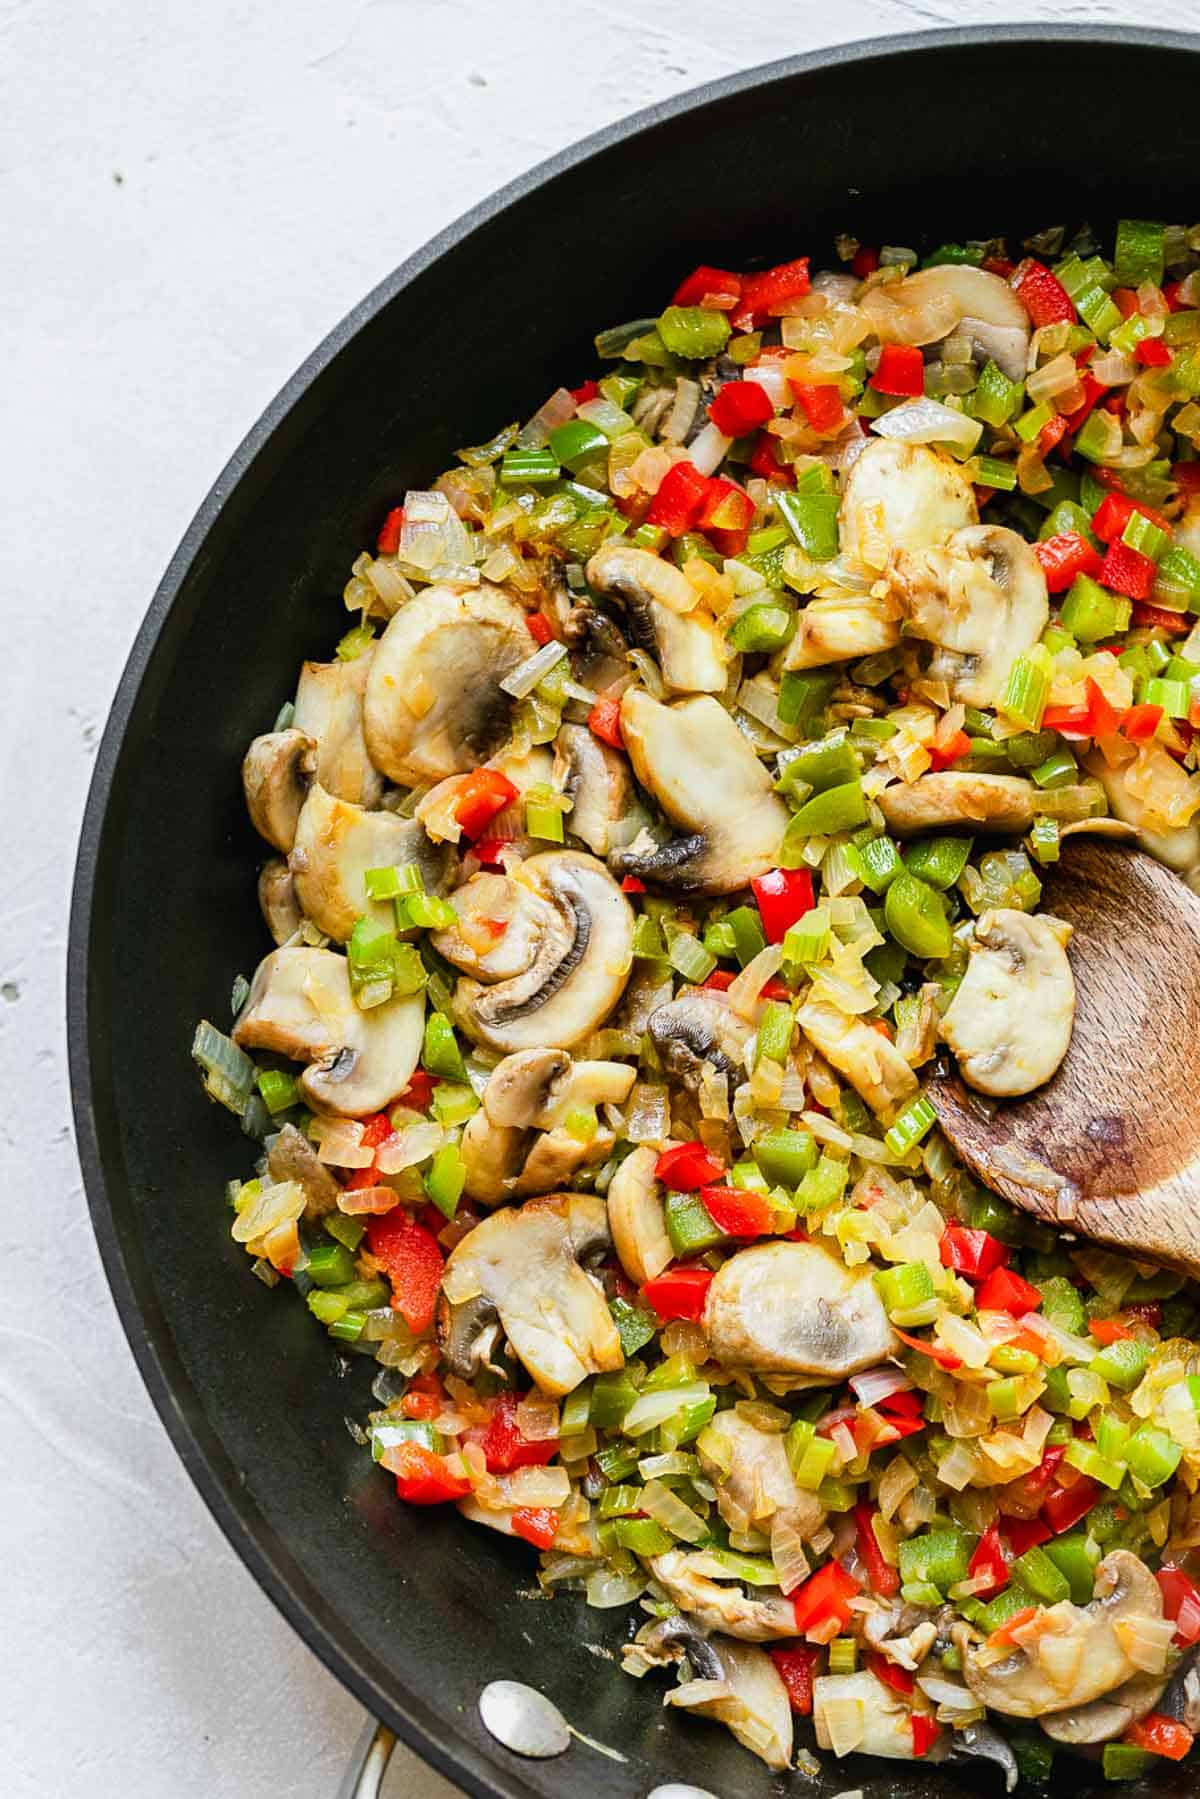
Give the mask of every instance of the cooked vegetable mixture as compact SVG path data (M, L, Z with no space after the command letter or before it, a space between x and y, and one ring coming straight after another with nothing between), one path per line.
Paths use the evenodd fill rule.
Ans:
M1045 1780L1055 1755L1089 1755L1115 1780L1187 1754L1200 1723L1200 1312L1185 1279L1027 1220L969 1178L939 1134L921 1081L942 1054L996 1104L1044 1084L1069 1048L1075 1006L1067 927L1041 908L1043 885L1071 832L1121 834L1200 884L1200 228L1124 219L1112 241L1049 229L1013 260L1002 241L877 250L839 239L840 268L813 274L807 256L752 274L697 267L662 312L600 333L599 369L390 510L344 591L355 622L248 752L243 775L251 819L272 850L258 892L275 948L234 991L231 1035L203 1022L193 1047L208 1089L263 1147L254 1178L231 1183L232 1233L269 1287L284 1277L340 1347L380 1363L362 1440L409 1506L444 1504L539 1551L541 1585L627 1612L626 1672L676 1672L665 1703L716 1718L772 1769L814 1766L812 1749L896 1758L987 1757L1016 1782Z

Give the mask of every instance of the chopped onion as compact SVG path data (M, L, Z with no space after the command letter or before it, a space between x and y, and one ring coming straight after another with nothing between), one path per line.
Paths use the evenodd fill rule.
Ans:
M900 1368L884 1366L868 1370L850 1378L849 1384L863 1407L872 1407L894 1393L913 1390L913 1384Z
M376 1165L382 1174L394 1174L425 1161L440 1148L445 1139L444 1129L434 1121L420 1120L389 1136L379 1147L376 1153Z
M659 435L668 442L682 444L696 419L700 408L701 396L700 384L689 377L682 376L677 379L673 402L661 427Z
M317 1146L318 1159L323 1163L346 1168L358 1168L370 1166L374 1158L374 1150L362 1144L364 1127L361 1121L337 1118L315 1118L310 1128L310 1133Z
M902 403L872 422L872 428L877 434L890 439L921 443L949 443L968 455L975 449L983 430L981 421L971 419L961 412L928 398L913 398Z
M801 1534L793 1519L785 1512L777 1512L771 1521L770 1553L782 1593L787 1597L808 1578L811 1567Z
M744 1018L752 1018L765 984L775 976L783 961L782 944L769 944L757 953L731 984L727 992L728 1002L732 1009Z
M609 1568L603 1568L587 1576L585 1586L587 1604L596 1609L610 1609L630 1604L646 1590L647 1578L641 1571L625 1575Z
M557 640L551 640L538 649L535 653L520 664L499 683L501 689L515 699L522 699L529 695L548 672L567 655L566 645Z
M636 1144L664 1142L670 1134L669 1091L665 1085L637 1082L633 1088L626 1111L626 1131L628 1140Z
M473 578L478 580L478 571L473 568L472 535L454 511L447 497L438 491L409 491L405 497L405 516L398 552L399 563L423 578L430 578L434 573L454 568L469 569Z
M295 1221L303 1214L306 1196L299 1184L291 1181L264 1184L251 1203L236 1215L231 1231L234 1240L240 1243L254 1242L280 1226Z
M557 1401L535 1391L519 1402L515 1412L516 1423L521 1436L530 1441L546 1441L557 1439L559 1433L560 1413Z
M713 475L728 452L732 439L721 432L711 421L698 434L689 447L688 458L699 473L706 476Z
M688 1506L667 1486L659 1480L650 1480L643 1489L640 1500L641 1509L673 1536L689 1543L697 1543L708 1534L709 1527L706 1520Z
M522 449L535 449L544 446L552 431L576 416L576 403L570 391L561 387L554 391L517 435L516 442Z
M402 1202L400 1194L388 1185L363 1188L345 1188L339 1193L337 1203L339 1211L349 1216L368 1214L379 1215L391 1211Z
M1114 1620L1113 1631L1128 1658L1140 1671L1153 1675L1161 1674L1164 1669L1167 1650L1173 1639L1175 1628L1173 1621L1168 1619L1136 1616Z

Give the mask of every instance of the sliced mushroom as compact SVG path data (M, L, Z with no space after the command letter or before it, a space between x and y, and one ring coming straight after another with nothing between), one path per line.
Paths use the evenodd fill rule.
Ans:
M612 828L629 812L632 801L632 785L627 761L619 752L599 740L586 726L564 723L558 734L552 781L572 803L566 822L572 835L582 841L599 859L606 857L612 844Z
M956 1055L964 1080L976 1090L1003 1098L1025 1094L1047 1081L1059 1066L1070 1044L1075 1008L1075 986L1064 943L1070 927L1044 915L1031 916L1011 907L985 911L977 923L967 971L942 1021L942 1036Z
M695 987L685 987L671 1000L653 1008L645 1026L667 1070L696 1092L706 1064L736 1081L745 1073L745 1051L754 1032L749 1022L733 1011L724 993Z
M1031 828L1037 810L1038 792L1031 781L1020 777L994 774L946 771L922 775L911 784L897 783L883 789L877 799L890 829L902 838L956 824L969 824L982 831L1000 834L1019 834Z
M393 616L377 645L365 695L364 716L366 739L373 761L388 777L408 785L431 783L468 771L486 759L507 736L513 701L499 683L533 653L523 611L499 588L484 583L476 589L460 590L442 585L431 586L403 605Z
M270 953L257 968L246 1004L233 1029L233 1038L243 1049L264 1048L308 1064L298 1083L309 1106L322 1113L358 1117L376 1113L404 1091L416 1066L423 1036L424 994L399 997L363 1012L352 998L346 958L328 949L284 947Z
M731 657L727 642L709 613L696 609L696 593L679 568L650 552L615 538L598 549L587 564L587 580L594 589L618 601L625 609L630 636L636 644L657 659L667 686L682 692L720 693L727 684Z
M1039 641L1050 615L1045 574L1031 546L1013 530L993 525L974 525L955 532L944 542L915 551L899 549L888 566L889 591L907 618L910 633L938 646L928 670L929 678L946 682L952 699L977 707L992 707L1003 695L1014 663Z
M562 636L572 646L573 664L581 682L599 693L629 672L629 647L615 622L590 602L578 601L562 614Z
M294 878L296 895L305 914L327 935L340 943L349 939L357 918L364 915L390 925L395 919L393 901L374 901L367 896L365 878L368 869L417 864L427 892L437 895L444 886L447 862L446 851L432 844L418 821L384 810L370 811L332 795L315 782L301 811L289 864Z
M795 634L784 655L784 670L806 669L873 654L892 648L901 640L901 616L895 601L887 595L846 594L810 600L798 613Z
M317 744L306 732L293 728L258 736L251 743L242 764L243 788L251 821L261 836L285 854L292 848L299 816L307 795L309 779L315 767Z
M1100 751L1094 750L1084 759L1088 772L1100 780L1113 814L1136 831L1138 844L1151 856L1183 875L1193 887L1200 876L1200 821L1169 829L1152 828L1147 822L1148 811L1143 800L1131 790L1128 779L1129 768L1110 766Z
M492 985L464 976L456 988L455 1007L464 1027L473 1037L505 1052L534 1047L571 1047L600 1025L618 1002L631 966L634 916L627 900L602 863L577 851L556 851L532 857L497 888L497 877L476 876L451 897L460 924L434 937L437 950L456 966L483 976ZM491 952L478 953L465 938L478 913L482 882L487 880L485 906L498 899L507 904L509 921Z
M975 1722L946 1733L932 1746L928 1759L934 1762L949 1760L980 1759L991 1761L1001 1768L1004 1774L1006 1792L1016 1792L1020 1778L1020 1771L1013 1748L999 1732L984 1722Z
M556 1189L585 1167L604 1161L616 1143L613 1130L601 1125L589 1139L561 1128L573 1108L623 1103L636 1077L636 1069L628 1064L602 1061L573 1063L564 1050L523 1050L502 1060L490 1074L481 1108L466 1124L461 1145L468 1195L490 1205Z
M910 1710L893 1691L867 1669L853 1675L821 1675L813 1681L813 1719L818 1747L840 1755L859 1753L909 1761L914 1757Z
M375 658L374 645L350 661L337 660L327 664L307 662L302 665L295 699L293 724L317 742L315 777L334 796L369 808L378 805L383 789L383 780L368 755L363 722L363 697Z
M664 1205L655 1176L657 1152L645 1145L637 1148L623 1161L610 1182L607 1193L608 1222L617 1256L626 1275L640 1286L659 1275L673 1259L673 1251L666 1228Z
M844 1075L865 1102L881 1117L888 1117L919 1088L918 1077L896 1045L857 1017L846 1014L828 1002L810 1000L797 1012L797 1020L806 1037L838 1072Z
M1107 1695L1082 1705L1041 1717L1039 1721L1043 1731L1055 1741L1072 1746L1096 1745L1120 1737L1133 1724L1157 1708L1166 1684L1163 1679L1143 1674L1138 1674Z
M719 1677L699 1677L667 1693L664 1704L716 1719L725 1724L738 1741L753 1752L770 1768L781 1772L790 1766L793 1742L792 1716L787 1691L780 1675L767 1653L760 1649L718 1638L709 1645L720 1666Z
M816 1244L790 1241L766 1244L738 1251L720 1267L708 1291L702 1323L713 1357L726 1365L772 1374L814 1374L838 1379L873 1365L896 1351L898 1344L870 1273L850 1268Z
M968 337L979 360L992 359L1011 380L1024 380L1031 323L1023 305L1005 279L988 271L966 264L943 264L914 272L901 283L901 292L913 305L922 306L944 299L952 303L958 319L951 328L953 335Z
M453 1250L445 1266L439 1338L451 1369L467 1379L478 1371L478 1338L490 1312L500 1325L513 1352L542 1391L555 1397L568 1393L588 1375L623 1366L620 1340L601 1286L581 1267L581 1259L609 1242L604 1202L595 1195L558 1193L494 1213L477 1225ZM463 1305L472 1306L473 1332L468 1340L460 1327Z
M1113 1692L1141 1671L1130 1658L1114 1627L1122 1621L1162 1619L1162 1600L1156 1580L1142 1562L1127 1550L1117 1550L1106 1556L1097 1569L1094 1599L1084 1608L1065 1601L1048 1608L1044 1618L1050 1627L1030 1651L1017 1647L1000 1662L991 1662L963 1625L955 1630L962 1652L964 1679L974 1697L982 1704L1006 1716L1032 1718L1083 1706Z
M630 688L621 699L622 733L639 781L651 793L668 819L687 834L645 851L633 846L615 852L609 859L618 870L678 891L718 894L738 890L774 864L789 817L763 765L728 713L711 697L697 697L667 706L642 690Z
M1160 1703L1153 1707L1182 1723L1195 1734L1200 1731L1200 1651L1194 1647L1186 1652L1172 1673Z
M435 948L458 969L484 982L506 982L522 974L542 952L547 939L553 936L567 949L568 929L556 910L534 885L498 873L480 872L450 895L449 902L456 914L456 923L435 935Z
M651 1572L673 1602L707 1630L722 1632L741 1641L762 1642L796 1635L795 1611L790 1601L777 1593L763 1593L750 1597L728 1577L723 1582L709 1577L709 1558L702 1552L671 1550L647 1559Z
M301 926L302 914L296 897L294 883L290 869L285 861L275 858L265 864L260 873L257 890L260 909L271 936L277 945L286 944Z
M780 1515L790 1519L804 1538L812 1535L824 1523L825 1511L815 1493L802 1490L797 1485L788 1460L783 1433L763 1430L733 1409L717 1413L701 1435L696 1446L703 1467L715 1486L718 1510L731 1531L742 1533L770 1528L771 1520Z
M846 480L839 511L841 554L849 563L876 573L881 572L894 548L916 551L944 540L951 532L979 521L973 490L956 463L943 453L926 446L873 437L854 461Z
M330 1171L319 1159L308 1139L292 1123L285 1123L270 1145L267 1156L267 1166L271 1179L276 1182L291 1181L299 1185L305 1196L304 1216L311 1220L319 1219L336 1209L340 1186Z

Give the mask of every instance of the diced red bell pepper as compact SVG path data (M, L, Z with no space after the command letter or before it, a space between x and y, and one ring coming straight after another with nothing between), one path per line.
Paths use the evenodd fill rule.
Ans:
M910 1419L922 1416L923 1408L923 1398L920 1392L909 1389L893 1392L877 1402L874 1408L892 1419L899 1418Z
M941 745L931 743L928 748L932 769L936 772L942 771L970 753L971 746L969 737L964 730L958 729L949 735Z
M695 527L707 497L710 483L689 461L682 460L673 464L666 474L647 511L646 523L663 527L672 537L678 537Z
M512 1510L511 1521L513 1533L540 1550L549 1550L553 1545L559 1525L559 1512L551 1507L521 1507Z
M802 1634L836 1618L840 1628L845 1628L852 1615L848 1602L860 1594L860 1586L836 1559L827 1563L791 1594L797 1632Z
M723 434L734 438L743 437L773 417L774 409L770 396L761 384L750 378L725 383L718 391L709 408L709 415L712 421Z
M885 344L881 349L878 364L867 385L875 391L888 396L913 397L922 395L924 391L924 361L920 348L911 345Z
M1063 532L1033 545L1034 551L1045 575L1048 591L1052 593L1065 592L1069 587L1080 572L1094 579L1098 576L1103 561L1100 553L1082 534L1075 532Z
M367 1227L367 1246L386 1274L392 1286L391 1307L399 1312L415 1336L423 1335L432 1324L442 1276L443 1256L436 1238L401 1206L381 1216L370 1216Z
M1039 1465L1028 1474L1012 1484L1026 1500L1035 1501L1055 1484L1056 1472L1065 1455L1065 1445L1051 1445L1045 1451Z
M1169 534L1173 531L1173 524L1162 513L1119 492L1109 492L1093 514L1092 526L1095 534L1107 545L1120 538L1133 514L1138 512Z
M509 1473L520 1467L545 1465L552 1460L559 1447L558 1438L529 1440L521 1433L517 1417L519 1398L515 1393L503 1392L494 1399L490 1418L480 1444L490 1473Z
M809 425L813 430L823 434L833 434L841 428L846 416L840 393L836 385L808 383L789 381L789 387L804 413Z
M1121 723L1121 733L1132 743L1145 743L1153 739L1163 716L1163 708L1159 705L1142 702L1128 708Z
M588 714L588 725L593 734L614 749L623 750L624 746L620 720L620 701L616 698L602 698L595 703Z
M643 893L647 891L645 884L637 876L627 875L622 878L621 885L622 892L629 894Z
M773 868L752 880L751 885L762 921L765 935L770 943L780 943L789 928L814 907L814 890L811 872L807 869L791 869Z
M405 1394L401 1404L401 1408L405 1417L414 1420L431 1421L438 1416L443 1404L437 1394L411 1390Z
M518 797L518 788L499 771L480 767L461 777L458 794L453 806L454 816L466 837L473 841L481 836L494 818Z
M1069 1486L1056 1487L1048 1495L1041 1508L1041 1516L1054 1535L1059 1535L1072 1529L1097 1503L1101 1495L1101 1488L1091 1477L1081 1476Z
M416 1069L410 1078L408 1086L400 1096L397 1104L419 1111L426 1111L431 1103L433 1090L439 1081L439 1077L432 1075L421 1069Z
M1180 1647L1188 1647L1200 1640L1200 1587L1180 1568L1168 1566L1160 1569L1156 1576L1162 1595L1164 1616L1176 1623L1175 1644Z
M1120 1317L1106 1319L1091 1318L1088 1326L1089 1332L1100 1345L1106 1346L1118 1341L1132 1339L1133 1333Z
M720 477L709 480L707 496L702 506L698 520L699 528L706 533L717 549L725 556L739 556L745 548L754 515L754 503L748 494L734 482Z
M1007 1264L1010 1252L1005 1244L985 1230L968 1228L957 1224L947 1224L940 1240L940 1258L943 1265L972 1279L983 1280L997 1269Z
M500 854L513 840L505 837L489 837L477 840L473 846L474 854L484 868L501 868Z
M1118 540L1109 544L1098 579L1107 587L1136 601L1147 601L1153 589L1157 567L1152 559Z
M1111 292L1111 297L1121 313L1123 319L1127 319L1139 310L1138 294L1130 287L1117 287Z
M879 1652L868 1652L865 1659L868 1670L881 1682L903 1696L911 1696L915 1689L915 1677L914 1673L889 1660Z
M1193 462L1175 462L1172 466L1172 478L1183 496L1190 498L1200 497L1200 461Z
M909 1347L935 1361L938 1366L948 1371L952 1371L962 1366L962 1359L950 1351L923 1339L907 1333L893 1325L896 1335Z
M400 1463L396 1473L397 1492L400 1499L410 1504L429 1505L444 1503L462 1498L471 1491L470 1483L451 1471L446 1458L416 1443L407 1442L396 1445L388 1459L394 1464Z
M667 1269L664 1273L645 1283L641 1290L642 1296L652 1307L661 1321L680 1319L698 1322L702 1316L709 1287L714 1277L712 1271L703 1268L679 1266Z
M1162 1757L1175 1761L1181 1761L1188 1755L1195 1739L1192 1731L1183 1723L1165 1714L1150 1713L1129 1727L1122 1738L1123 1742Z
M1135 600L1132 610L1131 622L1134 627L1161 629L1170 635L1186 635L1191 631L1193 620L1189 614L1177 612Z
M700 1197L718 1229L726 1235L737 1238L756 1238L772 1232L775 1224L775 1214L766 1196L754 1191L713 1184L700 1189Z
M810 292L809 257L802 257L761 272L743 275L741 296L732 322L740 328L750 327L769 318L772 308Z
M725 1173L725 1165L697 1139L684 1144L674 1146L660 1153L655 1166L655 1178L676 1191L692 1191L709 1184L720 1182Z
M704 988L717 991L727 991L737 976L730 970L717 968L711 973L702 984Z
M986 271L999 275L1006 280L1010 278L1016 265L1008 257L990 256L984 259L981 265Z
M898 1571L885 1560L872 1525L878 1509L864 1502L854 1507L858 1553L866 1569L870 1588L880 1598L891 1598L899 1591L900 1579Z
M553 638L554 634L553 628L549 620L540 612L535 612L526 615L526 626L530 634L539 645L543 646Z
M1135 358L1142 366L1153 367L1168 367L1172 360L1172 352L1161 337L1148 336L1140 340L1135 346Z
M601 393L596 379L589 378L576 388L569 390L577 406L587 403L599 397Z
M759 437L750 460L750 469L752 473L776 485L791 487L795 485L795 473L792 467L779 461L776 448L778 440L765 431Z
M1068 433L1069 425L1067 415L1056 414L1042 428L1038 435L1037 443L1040 456L1044 459L1059 444Z
M865 279L879 267L879 250L870 246L861 246L851 261L851 269L853 273L860 281Z
M395 554L398 550L405 521L405 510L403 506L390 509L377 536L377 553L382 554Z
M674 293L672 305L684 307L697 306L712 310L729 311L737 304L742 292L742 277L736 273L708 265L699 265L683 281Z
M910 1725L912 1737L914 1758L920 1759L927 1755L942 1734L942 1727L932 1715L913 1711L910 1717Z
M360 1140L362 1147L376 1149L392 1134L392 1126L388 1113L380 1112L363 1121L363 1128Z
M1010 1269L1001 1267L994 1270L976 1292L976 1306L978 1311L1002 1311L1018 1318L1030 1311L1039 1309L1043 1303L1040 1291Z
M1028 1549L1038 1546L1051 1539L1054 1533L1047 1524L1038 1518L1030 1519L1009 1518L1005 1519L1005 1533L1014 1556L1018 1557L1026 1553Z
M1027 311L1036 328L1062 321L1074 322L1076 315L1074 304L1058 279L1045 265L1033 258L1025 258L1017 265L1010 278L1010 284Z
M784 1685L791 1710L802 1717L811 1715L813 1708L813 1684L816 1665L820 1657L820 1650L815 1647L773 1647L768 1652Z
M984 1533L970 1559L967 1572L973 1580L985 1576L989 1583L977 1590L976 1597L985 1599L1000 1591L1010 1580L1008 1564L997 1523L993 1522Z

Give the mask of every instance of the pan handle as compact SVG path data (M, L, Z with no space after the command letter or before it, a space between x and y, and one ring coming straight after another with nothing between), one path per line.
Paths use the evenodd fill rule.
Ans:
M395 1745L395 1735L387 1728L368 1716L337 1794L337 1799L378 1799L383 1779Z

